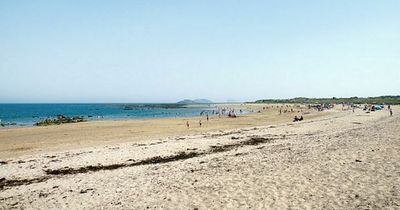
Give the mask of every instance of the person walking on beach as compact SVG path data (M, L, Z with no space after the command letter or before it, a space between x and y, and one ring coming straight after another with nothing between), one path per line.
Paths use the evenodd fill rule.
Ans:
M188 129L190 126L189 122L187 120L186 125Z
M202 127L202 123L200 119L199 122L199 126Z
M209 121L209 117L208 113L206 117L207 121Z
M393 114L392 109L390 109L390 116L394 115Z

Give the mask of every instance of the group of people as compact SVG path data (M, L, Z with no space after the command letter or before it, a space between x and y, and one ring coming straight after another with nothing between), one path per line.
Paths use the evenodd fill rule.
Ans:
M186 123L187 128L190 128L190 124L188 120ZM199 120L199 127L202 127L202 122L203 121Z
M383 110L385 109L384 105L364 105L363 111L367 111L365 112L367 113L373 112L379 110ZM391 105L387 105L387 108L389 112L390 116L393 116L393 111L391 107Z
M236 118L237 117L236 112L237 111L233 108L218 108L218 110L206 111L204 111L200 112L200 116L206 115L207 117L207 122L209 119L209 113L210 111L211 115L218 115L219 119L220 117L225 115L232 118ZM243 110L241 109L239 111L241 115L243 112Z
M225 115L226 113L229 118L236 118L237 116L234 109L222 108L217 109L219 110L212 110L212 115L218 115L221 119L221 115ZM334 107L334 105L330 104L323 104L311 105L311 104L307 106L309 109L314 108L318 110L318 111L322 111L324 109L330 109ZM290 112L295 112L295 111L290 105L286 105L287 109L282 110L283 105L281 105L279 110L279 114ZM208 111L202 111L200 114L201 116L206 115L206 120L209 121L210 119ZM303 116L301 115L300 117L296 116L294 117L293 122L296 122L304 120ZM394 114L390 105L388 105L388 109L391 117ZM198 123L200 128L203 124L201 118ZM352 105L351 107L354 113L354 111L357 106L355 105ZM187 128L190 128L190 124L188 120L186 123ZM269 109L269 107L263 107L263 110ZM240 108L240 113L244 112ZM366 109L367 105L363 108ZM374 106L371 108L375 108ZM279 106L276 107L279 108Z
M298 117L296 116L295 115L293 122L303 121L301 120L303 120L303 116Z
M213 115L218 115L219 118L221 118L221 116L225 115L230 118L235 118L237 117L236 112L234 108L228 109L230 108L219 108L218 110L206 111L202 111L200 112L200 116L205 116L207 121L211 120L210 119L210 117L209 113L211 113ZM203 124L201 120L200 119L198 123L200 128ZM188 120L186 123L186 127L189 128L190 128L190 124ZM242 115L243 111L242 109L241 109L239 111Z

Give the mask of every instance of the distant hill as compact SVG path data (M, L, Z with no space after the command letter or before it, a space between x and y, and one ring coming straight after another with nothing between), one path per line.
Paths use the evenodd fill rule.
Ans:
M213 102L207 99L196 99L194 100L187 99L183 100L176 103L183 104L209 104L213 103Z
M264 99L255 101L254 103L305 103L309 104L330 103L344 103L365 104L400 104L400 96L380 96L376 97L367 97L365 98L361 97L339 98L334 97L332 98L307 98L301 97L289 99Z

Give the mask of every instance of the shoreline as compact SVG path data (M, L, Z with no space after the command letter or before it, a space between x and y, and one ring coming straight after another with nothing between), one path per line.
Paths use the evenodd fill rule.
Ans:
M125 105L129 107L129 105L143 105L145 107L139 106L136 108L140 110L147 110L146 105L158 105L162 107L166 105L175 105L181 108L164 108L165 111L169 111L172 109L178 109L174 116L168 115L162 115L166 113L163 112L145 116L136 115L132 115L132 113L127 113L124 115L116 116L115 114L101 115L93 115L93 113L87 113L75 115L66 115L61 112L59 114L46 117L42 116L40 117L36 116L31 119L37 119L37 121L31 121L31 123L26 123L29 121L6 121L2 122L0 118L0 123L4 123L4 126L0 126L0 130L4 129L15 128L38 127L35 123L48 119L55 119L59 116L71 117L82 117L86 122L109 121L121 121L132 120L163 119L187 118L198 117L202 112L213 111L217 111L219 107L232 106L240 106L244 103L224 103L202 104L188 104L166 103L26 103L16 104L12 103L8 104L0 104L1 105L118 105L120 106ZM243 114L238 115L244 115L252 112L249 110L244 110ZM195 110L195 108L197 112L179 112L178 110L191 111ZM157 109L157 106L152 108ZM121 108L122 111L126 109ZM67 124L66 122L61 124Z
M206 121L205 116L174 118L142 119L112 120L105 120L63 124L59 125L26 127L10 128L0 129L0 159L15 157L32 154L39 154L45 151L61 151L69 149L78 149L84 147L108 145L125 142L142 142L153 141L161 138L184 135L197 134L203 132L246 127L250 127L275 124L278 123L291 122L293 118L298 112L279 115L277 107L266 110L261 109L269 104L245 105L231 104L223 106L248 108L250 107L255 110L263 110L259 113L255 112L241 115L236 118L229 118L225 116L221 117L210 115L210 121ZM329 114L329 111L319 112L313 110L309 110L311 114L305 115L306 120ZM199 119L203 121L201 129L198 124ZM190 122L190 128L186 129L186 121Z
M169 116L151 117L118 117L112 118L107 117L98 119L94 119L94 117L90 118L83 118L87 121L82 122L70 123L63 123L55 125L40 126L34 125L36 124L28 125L24 125L20 124L14 125L9 125L2 127L0 125L0 130L12 129L29 128L42 127L55 126L59 126L71 124L85 123L102 122L122 122L126 121L151 120L157 120L182 119L201 118L205 116L201 116L199 111L199 114L186 116L178 115L174 117ZM251 111L246 110L241 114L237 114L238 117L247 115L251 114L255 114L255 112L251 112ZM219 115L217 115L208 115L211 117L215 117ZM235 106L235 104L227 104L225 105ZM222 115L222 117L227 117L226 115ZM47 118L42 118L43 120ZM217 104L220 105L224 105L222 104ZM193 107L196 107L196 105L193 106ZM191 104L190 107L192 107L192 106ZM203 110L206 111L207 109Z

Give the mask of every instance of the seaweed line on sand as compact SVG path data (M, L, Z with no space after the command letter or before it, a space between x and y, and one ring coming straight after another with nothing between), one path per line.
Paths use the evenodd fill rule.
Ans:
M236 148L244 146L257 145L264 143L268 143L278 138L251 137L247 140L231 144L221 145L215 146L211 146L210 150L202 152L180 152L176 154L168 156L163 157L161 156L157 156L146 159L140 161L127 163L120 163L108 165L91 165L78 168L69 168L69 167L57 169L52 169L44 170L47 175L41 177L30 179L18 179L8 180L4 178L0 178L0 190L3 190L4 188L43 182L53 178L65 175L79 174L83 173L94 172L102 170L113 170L126 167L130 167L142 165L160 164L165 163L193 158L210 154L228 151L232 150Z

